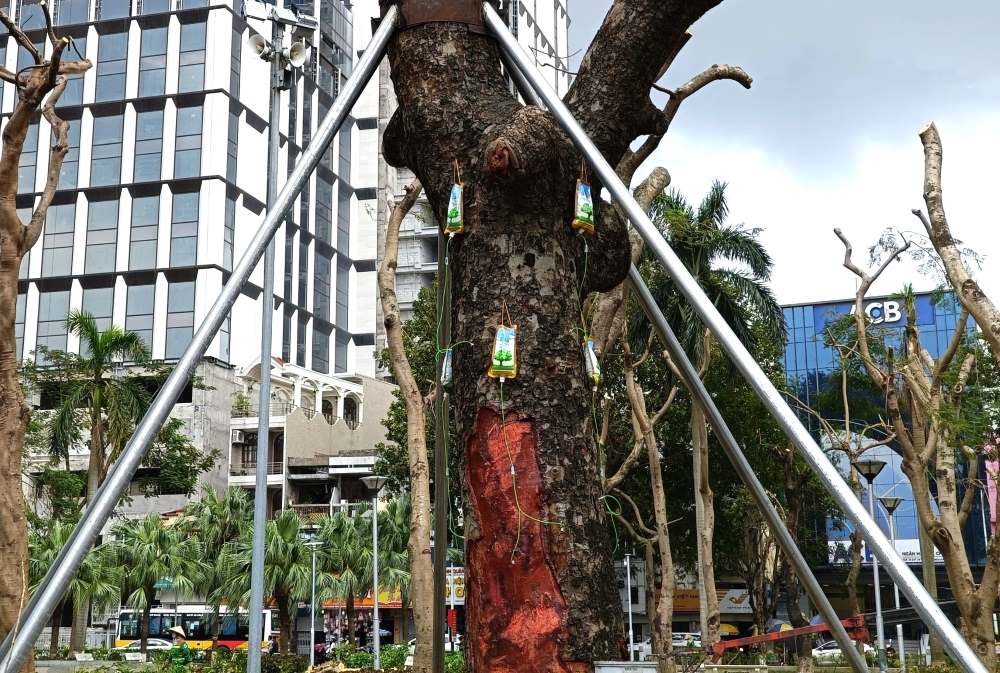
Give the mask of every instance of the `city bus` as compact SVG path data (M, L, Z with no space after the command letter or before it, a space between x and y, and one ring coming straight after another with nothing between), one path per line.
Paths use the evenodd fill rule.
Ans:
M152 608L150 614L149 637L171 640L172 636L166 631L173 626L181 626L187 636L186 641L190 648L200 650L212 649L214 629L213 607L205 605L179 605L171 608ZM222 649L246 649L249 635L249 613L241 608L236 614L224 607L220 611L221 626L217 648ZM142 611L122 608L117 617L115 648L127 648L140 639ZM263 612L263 635L272 633L272 611L266 608ZM266 643L269 639L263 636L262 641Z

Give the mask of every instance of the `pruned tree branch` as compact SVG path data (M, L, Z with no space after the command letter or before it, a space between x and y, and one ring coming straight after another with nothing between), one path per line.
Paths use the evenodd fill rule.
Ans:
M920 137L924 150L925 161L924 170L924 199L929 215L929 219L918 208L911 211L921 222L942 261L949 281L963 306L968 310L978 324L993 353L995 359L1000 363L1000 312L972 276L952 235L943 204L942 179L943 149L939 134L935 125L932 121L921 130Z
M55 87L43 106L43 115L49 123L56 139L51 148L45 186L37 205L25 229L24 236L20 247L22 255L32 248L40 236L48 208L51 204L56 192L62 166L69 149L69 123L58 116L55 106L67 86L66 76L59 76Z
M675 90L661 89L670 96L662 112L662 130L649 135L640 147L634 151L628 151L618 165L618 172L623 179L628 180L642 164L656 149L667 132L683 101L712 82L727 80L737 82L746 89L750 89L753 81L751 76L738 66L716 64L697 75Z

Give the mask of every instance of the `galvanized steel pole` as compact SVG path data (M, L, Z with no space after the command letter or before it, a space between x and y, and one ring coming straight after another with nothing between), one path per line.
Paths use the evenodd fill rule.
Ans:
M680 292L695 310L747 381L752 387L849 518L856 524L875 553L884 564L928 626L938 633L953 656L967 673L988 673L973 651L894 550L865 508L855 497L837 469L829 460L778 391L711 302L606 160L558 96L548 85L522 52L501 18L489 3L484 3L485 23L508 56L521 70L565 131L587 157L596 174L669 274Z
M398 22L398 8L392 6L387 11L369 46L290 176L218 297L197 328L190 344L166 380L120 457L111 468L106 479L26 608L16 638L11 633L0 650L0 670L18 671L27 659L40 632L46 625L72 579L141 463L148 448L193 374L280 224L341 126L383 57Z
M703 409L722 447L765 518L782 551L794 570L810 600L817 609L856 673L868 673L866 662L853 644L837 614L785 524L780 514L760 482L690 359L687 355L635 266L631 266L629 279L637 299L659 335L676 366L684 384Z
M263 634L264 578L264 557L267 511L267 480L269 469L269 413L270 409L274 271L274 241L272 236L266 247L264 258L262 292L262 329L260 355L258 419L251 568L251 589L249 606L248 673L261 673L262 640L271 634ZM277 196L278 166L280 144L281 92L284 82L284 60L282 53L285 26L279 21L272 19L269 120L267 176L267 201L268 213L272 210Z

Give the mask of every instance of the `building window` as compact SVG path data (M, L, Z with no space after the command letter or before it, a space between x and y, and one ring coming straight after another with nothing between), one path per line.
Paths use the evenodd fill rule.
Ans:
M321 373L329 373L330 336L330 332L314 325L313 333L312 358L311 369Z
M138 96L143 97L162 95L165 91L168 27L144 28L141 33L139 68Z
M114 291L113 287L104 287L100 288L85 288L83 294L82 311L94 317L98 330L103 331L107 330L112 324L113 301ZM88 356L89 352L85 340L81 340L80 351L81 356Z
M125 84L128 44L128 34L123 32L99 35L95 102L118 100L123 100L125 92Z
M90 202L88 211L87 234L87 242L85 256L85 273L106 273L115 271L115 264L119 203L117 199Z
M306 337L308 326L308 317L300 312L298 318L298 323L296 349L296 364L300 366L306 366Z
M131 0L97 0L96 8L96 12L99 18L103 20L127 17L131 15Z
M19 3L19 12L16 20L17 24L25 28L42 28L45 24L44 16L40 5L39 0L22 0ZM21 70L20 63L17 71Z
M35 121L29 125L23 145L22 153L19 161L18 176L18 192L23 193L35 192L35 183L37 159L39 124Z
M243 41L243 35L242 30L237 29L235 18L234 20L234 28L232 33L231 54L230 92L233 97L238 99L240 91L241 57Z
M192 266L196 264L197 250L197 234L200 192L183 192L174 194L173 201L170 258L170 266Z
M147 349L152 349L155 294L155 285L150 284L146 285L129 285L127 293L125 329L138 334L146 344Z
M201 144L202 122L202 106L193 106L191 107L182 107L177 109L174 176L178 178L194 177L201 174Z
M161 178L162 139L163 135L163 110L148 110L137 113L136 129L135 158L133 182L157 181Z
M159 214L159 195L135 197L132 203L132 215L129 260L129 269L150 269L156 267L158 226Z
M346 126L341 131L339 135L339 168L337 172L339 176L344 179L350 180L351 172L352 127Z
M15 324L16 350L16 355L18 362L22 357L23 351L24 328L26 304L26 294L19 293L16 301Z
M335 372L340 373L347 371L348 353L348 349L350 338L347 333L338 330L336 335L335 358Z
M330 258L324 254L317 252L314 264L314 293L313 312L315 316L326 322L330 322L331 269L332 267Z
M220 359L228 363L230 359L231 337L231 313L228 313L220 329Z
M43 277L64 276L71 274L72 267L73 244L75 221L75 203L50 205L47 214L43 242L42 273Z
M282 324L282 359L286 362L291 362L291 333L292 317L290 312L287 310L283 313Z
M116 184L120 182L123 126L123 117L120 113L116 115L95 117L94 122L92 150L91 178L90 182L92 186L98 186Z
M194 315L194 300L195 286L194 281L170 282L168 294L166 342L165 358L170 359L176 359L180 357L190 342L193 335Z
M67 344L66 318L69 311L69 290L60 290L40 293L39 302L38 333L36 345L39 350L43 348L53 351L65 351ZM43 355L38 358L39 363L43 364L48 361Z
M345 255L349 255L351 204L351 188L341 179L339 183L338 200L337 237L336 245L338 252Z
M229 117L227 151L227 161L226 178L231 183L236 184L237 174L238 150L239 116L237 112L231 110Z
M301 307L307 307L309 272L309 243L306 237L300 236L299 246L298 267L298 305Z
M84 74L67 75L67 85L57 104L57 107L80 106L83 101ZM73 37L70 44L63 53L63 58L70 60L81 60L85 58L87 37ZM82 6L86 7L88 3L84 2ZM80 0L72 0L76 2Z
M54 5L54 14L53 19L56 24L65 25L80 23L87 23L89 20L89 4L88 0L57 0Z
M336 295L336 325L345 330L348 326L349 290L350 263L345 257L338 255L337 264Z
M323 175L324 171L317 171L316 182L316 198L315 231L318 238L332 245L334 242L332 238L333 216L333 201L334 195L332 182Z
M225 209L223 251L223 268L227 270L231 270L233 265L234 245L236 210L237 206L235 200L236 196L234 192L227 193Z
M178 78L178 92L188 92L203 89L206 36L206 24L202 22L181 24L179 73Z
M357 400L351 397L344 398L344 420L350 429L357 429L359 422L359 410Z
M68 149L61 167L58 188L61 189L72 189L78 187L79 160L81 123L81 119L67 119L69 125L68 134Z
M170 11L170 0L138 0L139 13L144 14L148 14L161 13Z

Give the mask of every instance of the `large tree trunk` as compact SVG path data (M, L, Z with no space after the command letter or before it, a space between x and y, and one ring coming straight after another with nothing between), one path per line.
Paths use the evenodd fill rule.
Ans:
M22 474L21 461L25 431L29 413L17 375L16 343L14 333L15 311L17 295L17 273L21 258L17 254L17 246L11 242L4 229L0 228L0 441L2 461L0 468L0 636L4 636L16 627L20 609L26 601L27 570L28 556L26 511L21 482Z
M356 623L356 613L353 593L346 598L347 627L349 643L354 646L358 645L355 633Z
M104 474L103 447L103 428L98 414L96 421L92 416L91 423L90 453L88 465L86 503L92 502L103 480ZM86 634L90 609L89 599L75 602L73 612L70 643L70 652L75 653L85 652L86 644Z
M862 549L863 538L859 530L855 527L850 536L851 544L851 558L850 569L846 582L848 594L848 601L852 615L861 614L860 602L858 592L858 580L860 576L862 561ZM861 498L861 487L857 469L853 466L853 459L850 471L850 482L852 490L856 497Z
M417 180L408 190L402 201L396 205L388 222L383 260L377 276L393 373L399 385L407 414L407 440L411 503L410 528L408 547L411 580L410 585L416 634L413 669L417 673L432 673L434 637L441 637L433 635L434 583L430 544L431 521L430 476L427 454L425 404L405 352L400 314L395 289L400 227L403 219L416 202L423 188ZM447 447L438 446L437 450L447 451Z
M65 603L61 601L57 606L53 612L50 624L50 634L49 657L53 659L57 657L59 646L59 639L62 613Z
M701 595L700 608L703 647L710 648L719 640L719 629L721 621L719 602L715 584L713 549L714 545L714 495L710 485L709 474L709 451L707 426L704 412L697 403L693 403L690 416L690 425L692 440L692 455L694 471L699 587Z
M150 616L155 590L152 586L144 587L144 592L146 601L142 613L142 620L140 632L140 652L144 654L147 652L148 640L151 636L150 631Z
M470 342L456 353L453 400L460 442L465 448L468 611L467 657L475 673L531 670L557 673L591 670L591 661L624 655L619 602L612 577L611 527L603 509L590 416L591 390L586 381L579 333L580 291L608 290L624 278L629 256L624 230L605 230L587 243L572 232L573 193L581 162L548 116L533 108L522 108L507 89L493 41L452 24L428 24L399 33L390 56L400 108L386 132L386 154L391 164L411 166L421 181L439 221L443 222L457 161L465 184L465 232L449 244L453 288L454 342ZM518 379L504 382L502 403L498 381L486 377L495 330L504 307L518 328ZM582 279L585 253L593 272Z
M294 618L289 607L288 598L283 596L276 596L276 602L278 602L280 631L279 640L279 651L284 654L294 654L295 648Z
M960 630L963 636L972 648L988 671L995 671L997 660L995 649L995 638L992 617L992 610L986 609L984 605L984 609L980 610L968 619L964 618L960 619Z

